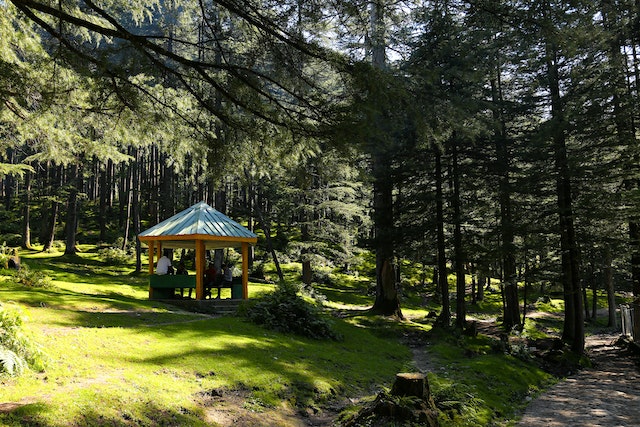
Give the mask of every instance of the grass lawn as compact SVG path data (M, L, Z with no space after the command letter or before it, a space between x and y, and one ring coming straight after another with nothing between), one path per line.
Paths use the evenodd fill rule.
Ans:
M0 301L26 307L28 331L41 346L49 359L45 373L28 373L16 379L1 379L0 404L15 403L20 406L13 411L0 413L0 424L12 426L33 425L56 426L81 425L215 425L209 413L214 397L241 396L242 408L246 413L255 414L255 425L260 425L260 414L275 410L296 413L292 408L312 407L337 395L357 395L370 392L393 379L395 373L406 369L411 360L409 350L397 341L378 337L370 331L336 318L334 327L346 338L341 342L319 341L281 334L264 329L235 316L211 317L182 311L174 307L147 300L148 293L146 279L131 274L132 269L107 267L101 264L94 253L87 252L75 257L41 254L23 255L23 260L31 269L44 271L54 279L50 289L26 289L5 276L0 286ZM251 292L265 292L264 285L251 285Z
M397 372L425 370L441 413L441 425L456 426L511 425L528 398L554 380L530 362L495 350L495 341L485 336L465 337L448 330L435 329L426 314L438 306L425 305L418 292L407 292L402 309L409 320L403 322L366 314L363 309L372 305L371 278L334 274L330 284L316 284L315 291L326 296L326 309L341 315L332 317L333 327L344 339L340 341L320 341L270 331L236 316L215 317L187 312L170 305L148 300L147 276L133 274L133 265L105 266L92 246L77 255L23 253L22 262L52 278L51 288L33 289L17 284L8 271L0 280L0 300L3 304L24 309L29 319L24 323L34 341L41 346L48 360L44 373L28 372L17 378L0 377L0 426L70 426L81 425L116 426L197 425L302 426L306 418L320 417L327 404L344 410L343 415L358 408L344 403L371 400L382 389L390 386ZM489 318L502 308L498 294L489 295L476 309L477 318ZM557 324L538 324L532 319L527 322L528 333L557 329ZM250 283L250 298L273 289L273 285Z

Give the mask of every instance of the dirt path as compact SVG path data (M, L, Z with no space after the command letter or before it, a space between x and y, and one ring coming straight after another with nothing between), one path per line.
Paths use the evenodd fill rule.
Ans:
M569 426L592 427L625 427L640 426L640 370L630 355L624 350L614 345L617 335L598 335L587 337L586 344L588 353L594 362L594 367L580 372L555 385L529 405L517 426L522 427L561 427Z

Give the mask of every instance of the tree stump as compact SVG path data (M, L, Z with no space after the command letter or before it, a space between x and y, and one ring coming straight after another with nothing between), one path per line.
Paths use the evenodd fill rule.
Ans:
M396 378L391 390L391 394L397 396L414 396L423 399L428 399L430 395L428 384L425 374L419 373L396 373Z
M360 410L355 417L343 424L346 427L354 427L362 425L395 425L394 421L416 423L425 427L439 427L438 412L430 392L426 375L421 373L397 373L390 394L383 391L379 393L374 402ZM393 396L406 397L415 397L415 399L398 399Z

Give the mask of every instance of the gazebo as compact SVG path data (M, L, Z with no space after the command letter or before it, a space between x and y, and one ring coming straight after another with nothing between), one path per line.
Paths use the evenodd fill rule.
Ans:
M249 245L254 245L257 241L257 236L245 227L203 202L200 202L146 230L138 235L138 239L148 245L149 251L149 269L150 279L149 298L156 298L160 295L167 295L160 292L154 292L168 287L173 294L173 288L195 287L197 301L205 298L204 276L206 259L205 250L227 248L241 248L242 260L242 299L248 299L248 259ZM174 276L166 277L153 275L155 262L160 258L163 249L195 249L195 276ZM155 287L153 281L160 278L164 280L159 280ZM172 280L176 286L171 286Z

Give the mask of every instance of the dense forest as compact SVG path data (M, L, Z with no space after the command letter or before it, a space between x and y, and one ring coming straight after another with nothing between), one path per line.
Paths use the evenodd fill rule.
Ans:
M586 292L625 290L640 296L640 255L638 106L640 10L637 2L626 0L529 2L481 0L387 1L138 0L134 1L0 0L0 179L2 239L10 246L42 245L45 251L60 240L71 255L79 242L103 242L135 251L136 233L203 199L261 234L261 253L349 269L364 249L375 253L377 282L374 311L402 316L397 285L403 259L435 268L433 288L442 305L438 322L464 329L466 305L480 298L488 277L499 278L504 291L504 326L517 328L523 322L518 283L555 287L563 292L565 304L564 338L578 354L584 350L584 323L596 310L584 304ZM455 299L449 292L448 274L456 275ZM473 278L472 296L467 294L465 276Z

